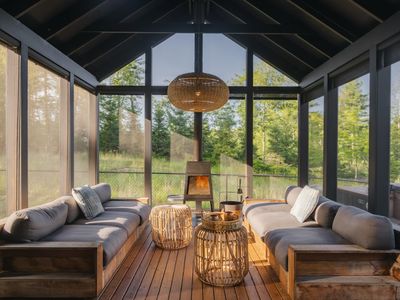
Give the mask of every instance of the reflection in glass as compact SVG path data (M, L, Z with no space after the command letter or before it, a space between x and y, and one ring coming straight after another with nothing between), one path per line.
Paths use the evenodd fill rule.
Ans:
M253 135L253 197L257 199L284 199L286 188L290 185L297 185L298 139L298 106L297 101L283 100L254 100Z
M368 195L368 170L369 148L369 73L343 85L338 88L338 180L337 201L343 203L367 209Z
M74 87L74 186L81 186L89 183L89 141L90 119L90 103L95 100L95 96L86 90L76 85Z
M142 197L144 193L144 96L137 96L101 95L99 105L99 145L100 151L99 155L100 181L110 183L112 189L113 197Z
M323 183L323 150L324 142L323 144L324 130L324 97L319 97L319 98L309 101L309 113L308 118L309 134L308 132L309 142L308 146L309 164L308 176L309 178L309 185L313 185L317 187L322 191Z
M34 62L29 60L28 69L28 175L28 198L29 206L33 206L53 200L60 195L60 108L61 101L67 101L68 93L68 82L63 78Z

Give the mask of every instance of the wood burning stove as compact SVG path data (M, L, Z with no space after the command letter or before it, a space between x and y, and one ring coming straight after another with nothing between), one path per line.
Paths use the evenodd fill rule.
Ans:
M211 210L214 211L213 192L212 186L211 171L211 163L204 161L188 161L186 167L184 197L184 202L189 201L196 201L196 209L201 211L201 201L209 201L211 206Z

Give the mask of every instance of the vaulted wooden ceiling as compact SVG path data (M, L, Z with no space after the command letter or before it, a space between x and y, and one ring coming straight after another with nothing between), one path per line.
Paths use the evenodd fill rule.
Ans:
M300 81L304 76L381 23L393 14L400 10L400 1L396 0L369 1L365 0L224 0L31 0L0 0L0 7L13 16L93 74L100 80L105 78L139 56L149 47L154 47L175 33L203 32L208 33L222 33L243 46L252 50L260 57L296 81ZM198 13L193 10L201 1L200 24Z

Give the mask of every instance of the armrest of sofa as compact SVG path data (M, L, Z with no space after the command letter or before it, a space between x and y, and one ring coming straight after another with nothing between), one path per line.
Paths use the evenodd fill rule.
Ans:
M142 203L145 204L149 205L149 198L147 197L140 197L136 198L111 198L110 201L116 200L114 201L137 201Z
M356 245L290 245L288 251L288 290L295 292L296 278L306 276L382 276L389 275L393 272L391 270L399 258L400 250L368 250ZM295 295L290 295L293 300Z

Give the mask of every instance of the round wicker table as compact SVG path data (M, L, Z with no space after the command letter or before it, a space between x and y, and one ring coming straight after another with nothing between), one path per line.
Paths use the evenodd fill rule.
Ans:
M212 213L203 216L202 222L195 230L194 246L195 256L195 271L201 281L208 284L216 286L234 286L242 282L249 270L248 249L248 241L247 232L239 217L235 215L236 219L230 220L223 220L224 213Z
M153 208L152 209L150 217L150 221L152 228L152 239L157 246L164 249L178 249L183 248L189 245L191 241L193 228L192 225L192 213L190 208L186 205L160 205Z

